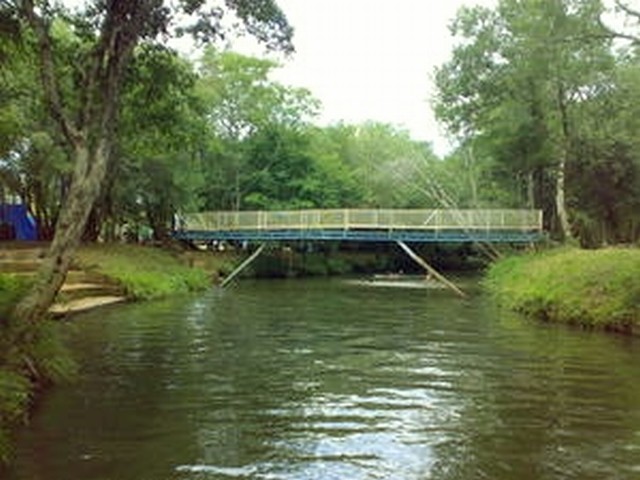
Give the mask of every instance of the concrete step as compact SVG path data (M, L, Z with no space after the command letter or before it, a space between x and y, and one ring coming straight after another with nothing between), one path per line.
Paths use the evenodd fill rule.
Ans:
M70 283L66 282L62 287L58 295L57 300L64 302L89 297L112 296L122 296L124 293L121 287L112 283L107 284L103 283Z
M0 259L0 273L33 273L38 269L40 265L40 261L33 259L8 259Z
M106 284L113 284L113 281L112 281L100 273L87 271L77 270L71 270L67 273L66 282L64 283L73 284L91 283Z
M108 296L95 296L72 300L65 302L56 303L50 307L49 312L55 316L63 316L71 313L75 313L103 306L126 302L126 297L110 295Z
M46 248L4 248L0 242L0 260L37 260L43 258L46 252Z

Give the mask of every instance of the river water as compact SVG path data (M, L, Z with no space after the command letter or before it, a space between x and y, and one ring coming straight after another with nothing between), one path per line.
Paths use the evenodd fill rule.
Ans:
M327 480L394 479L510 479L640 479L640 340L537 323L500 311L471 282L472 298L463 301L447 291L343 280L253 281L244 281L228 290L216 290L201 296L117 307L81 315L74 323L73 342L83 368L77 383L56 388L46 396L30 424L19 436L17 462L8 475L9 480L191 480L236 479Z

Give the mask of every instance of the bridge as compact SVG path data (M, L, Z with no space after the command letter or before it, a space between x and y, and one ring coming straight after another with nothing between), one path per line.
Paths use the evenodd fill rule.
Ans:
M419 209L334 209L328 210L204 212L184 215L179 229L175 233L176 238L193 241L290 241L301 240L377 242L424 242L457 243L476 242L499 243L530 243L542 239L542 212L537 210Z
M394 242L432 276L464 298L464 293L413 251L406 243L412 242L481 243L530 243L542 239L542 211L536 210L409 209L335 209L329 210L204 212L188 214L182 218L180 228L174 232L175 237L182 240L211 242L216 241L331 241ZM230 282L266 248L264 242L221 283L223 287Z

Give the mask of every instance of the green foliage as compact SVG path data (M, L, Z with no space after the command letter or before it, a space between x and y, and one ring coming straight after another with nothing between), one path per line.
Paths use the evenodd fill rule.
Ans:
M285 86L272 80L270 76L277 65L272 61L249 57L231 52L220 52L210 48L204 52L197 88L197 93L208 130L208 140L201 148L200 165L204 181L199 192L199 199L206 209L231 209L250 208L269 203L278 176L289 176L283 170L296 170L296 166L287 164L304 162L306 153L300 149L300 132L315 115L319 104L307 90ZM274 181L265 188L269 192L257 191L257 181ZM273 176L270 172L271 168L281 170ZM295 197L289 197L289 201L296 202ZM281 153L286 158L278 158ZM274 194L281 197L282 192ZM284 189L291 188L289 184Z
M32 386L30 381L24 376L17 372L0 367L0 465L4 463L8 463L12 454L12 446L11 429L25 415L30 403Z
M11 454L11 431L15 425L25 420L37 390L48 384L65 381L74 377L76 373L76 365L65 346L63 330L66 326L48 321L43 321L36 324L27 324L10 319L9 314L15 304L28 287L29 282L18 276L0 274L0 464L9 461Z
M211 283L203 269L191 268L169 253L160 249L129 245L89 245L81 249L78 254L78 260L84 267L112 278L123 286L128 296L135 299L148 299L157 298L205 289Z
M600 18L605 10L601 0L544 0L533 2L501 0L495 8L475 7L461 9L452 25L452 31L459 39L451 60L438 69L436 79L439 93L435 104L437 115L461 141L460 157L472 150L479 173L474 184L478 199L503 206L526 206L544 209L548 229L561 231L562 222L556 222L562 210L568 210L574 229L584 244L621 242L637 238L638 211L635 207L640 186L637 180L640 166L636 152L638 107L637 55L626 52L616 56L611 34L603 26ZM460 176L465 176L465 169L457 169Z
M18 275L6 274L0 273L0 323L6 323L10 312L13 306L26 291L30 284L30 282L24 277Z
M285 249L273 250L262 254L251 266L246 273L250 276L261 278L306 277L357 274L370 274L383 271L393 270L394 254L389 252L379 253L364 250L350 251L340 251L337 247L326 251L306 251L302 249Z
M628 331L640 328L640 280L637 273L640 269L640 249L612 249L597 250L560 249L507 258L493 265L488 272L486 284L504 306L531 316L547 320Z

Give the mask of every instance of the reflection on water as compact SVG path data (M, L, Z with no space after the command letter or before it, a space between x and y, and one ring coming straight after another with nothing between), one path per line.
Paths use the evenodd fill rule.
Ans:
M461 300L443 289L376 288L336 281L287 281L243 283L228 291L217 290L203 297L127 306L89 314L79 319L75 342L86 370L80 383L55 389L40 408L31 426L21 435L18 462L7 478L14 480L96 480L325 479L640 479L640 345L637 340L534 324L497 311L477 292L471 300Z

